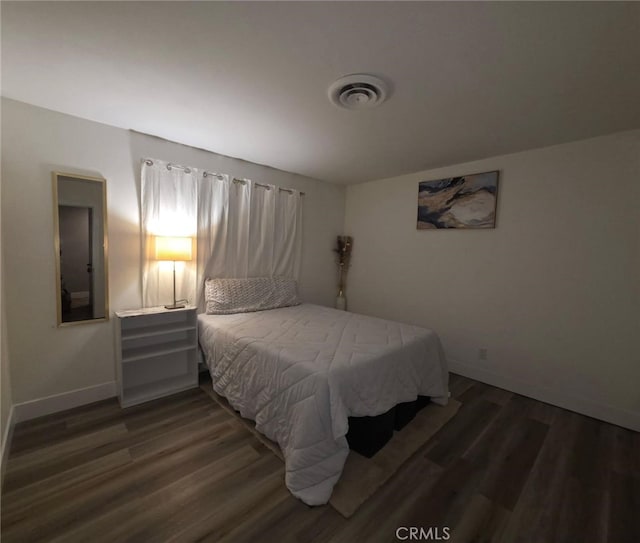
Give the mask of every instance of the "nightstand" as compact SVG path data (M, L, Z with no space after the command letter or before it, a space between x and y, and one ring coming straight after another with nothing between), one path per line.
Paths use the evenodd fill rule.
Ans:
M163 307L157 307L117 312L116 335L117 370L119 398L122 407L127 407L198 386L197 327L196 308L188 306L181 309L168 310Z

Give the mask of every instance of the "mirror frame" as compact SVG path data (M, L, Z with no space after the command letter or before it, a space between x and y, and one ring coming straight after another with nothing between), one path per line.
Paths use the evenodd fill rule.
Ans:
M109 291L108 268L108 236L107 205L106 182L105 178L56 171L52 171L53 198L53 216L54 236L56 299L57 327L63 327L81 324L104 322L109 320ZM102 192L103 238L104 276L105 277L104 294L104 317L83 320L63 322L62 317L61 286L60 238L59 221L59 211L58 182L60 177L64 177L101 183Z

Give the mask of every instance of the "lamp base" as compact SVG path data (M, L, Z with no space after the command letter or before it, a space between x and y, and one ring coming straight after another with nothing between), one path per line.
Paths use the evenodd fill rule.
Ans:
M167 309L176 309L183 308L186 306L183 304L174 304L170 305L165 305L164 307Z

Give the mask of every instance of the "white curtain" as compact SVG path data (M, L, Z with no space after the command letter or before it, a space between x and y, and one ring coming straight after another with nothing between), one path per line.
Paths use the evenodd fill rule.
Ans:
M173 167L168 163L154 159L153 161L143 161L141 181L141 217L142 239L142 285L143 303L145 307L169 304L173 302L173 263L154 260L154 236L195 237L197 232L197 172L193 169ZM188 299L191 304L196 300L196 259L189 262L176 262L176 299Z
M230 183L229 176L222 174L212 174L203 173L199 180L198 193L197 223L198 227L197 240L198 252L196 281L197 289L197 295L195 302L201 310L204 306L203 298L204 286L204 270L209 269L212 276L223 277L226 263L225 258L230 243L229 236L229 203Z
M192 167L190 173L176 168L167 169L167 163L153 160L153 166L143 162L142 179L142 219L145 262L143 268L143 296L145 306L166 304L171 297L172 270L161 268L149 252L152 235L195 236L197 249L193 262L177 263L178 298L185 298L202 310L204 306L204 280L208 277L249 277L283 275L299 279L302 241L302 208L301 195L298 191L289 189L284 190L272 185L259 184L247 179L232 179L227 175L198 171Z
M271 274L292 277L298 280L300 271L302 247L302 208L301 195L298 191L288 190L278 190L278 196L276 202L276 208L274 230L274 258Z
M226 175L205 175L200 176L198 214L198 249L199 255L197 277L199 309L204 309L203 288L206 277L249 277L283 275L298 279L301 259L302 221L302 211L301 194L297 191L288 189L284 191L273 185L258 184L248 179L232 180Z
M245 269L238 269L239 277L253 277L275 275L274 268L276 213L276 205L278 193L278 188L272 185L257 186L251 183L250 212L247 218L248 226L247 234L248 238L244 245L250 248L247 258L247 264Z

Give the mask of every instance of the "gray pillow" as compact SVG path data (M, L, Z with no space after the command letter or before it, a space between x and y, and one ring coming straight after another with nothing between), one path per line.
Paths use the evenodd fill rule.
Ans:
M205 280L206 314L229 314L245 312L251 312L297 305L301 303L297 296L296 281L287 277L278 276L274 277L232 278L209 278Z

